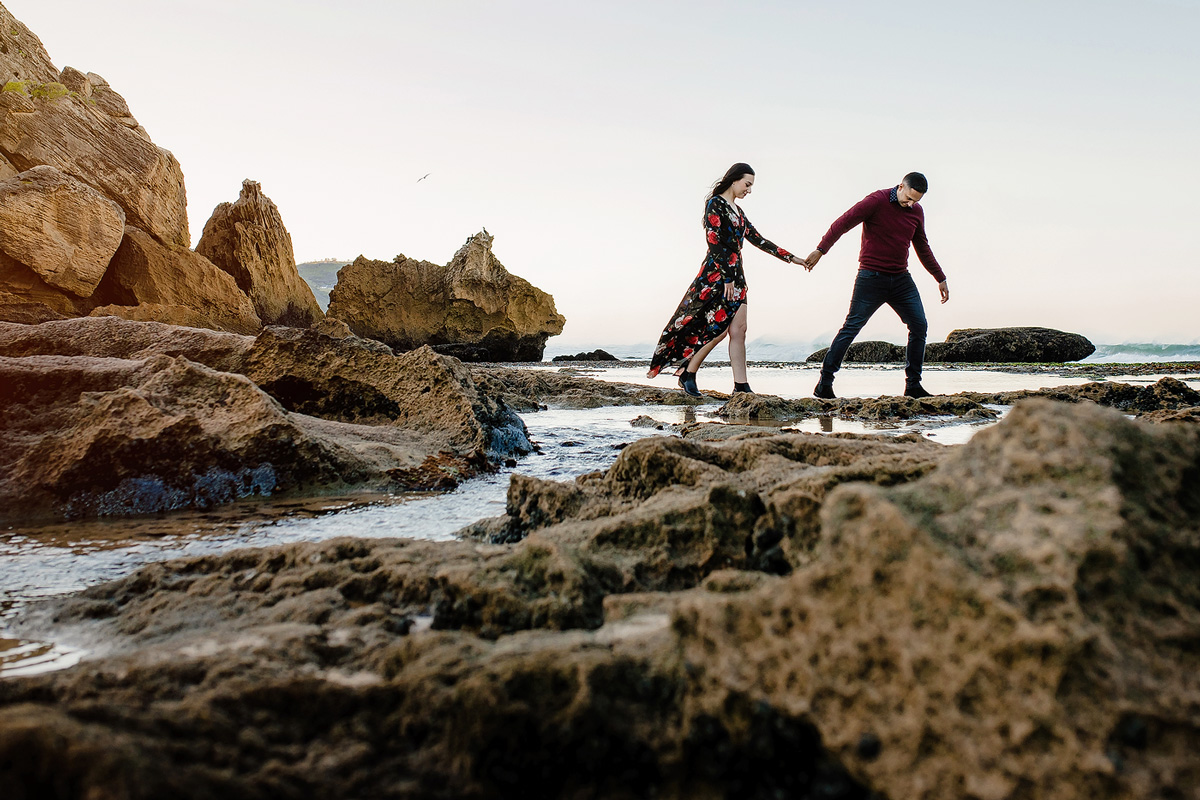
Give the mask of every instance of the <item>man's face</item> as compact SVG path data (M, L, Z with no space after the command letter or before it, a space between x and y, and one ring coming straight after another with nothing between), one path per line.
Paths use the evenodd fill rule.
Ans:
M909 209L922 198L924 193L915 190L902 183L897 190L897 199L900 205Z

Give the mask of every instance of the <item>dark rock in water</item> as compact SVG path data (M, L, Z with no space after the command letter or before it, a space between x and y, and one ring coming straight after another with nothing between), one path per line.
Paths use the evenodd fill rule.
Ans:
M613 361L620 361L618 358L601 349L598 349L590 352L583 352L573 355L559 355L552 358L552 362L571 362L575 361L586 362Z
M906 347L882 341L863 341L852 343L846 353L845 361L855 363L890 363L903 362L905 359ZM830 348L826 347L813 353L807 357L806 362L819 362L823 361Z
M1054 363L1076 361L1085 358L1095 351L1094 345L1082 335L1038 327L1014 327L991 329L963 329L952 331L944 343L930 343L926 349L926 362L951 362Z

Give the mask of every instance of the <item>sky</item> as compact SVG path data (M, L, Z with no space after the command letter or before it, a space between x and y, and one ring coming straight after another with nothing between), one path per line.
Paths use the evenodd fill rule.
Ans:
M945 2L712 2L484 0L310 2L306 0L2 0L41 39L56 64L99 73L121 94L156 143L174 153L185 171L193 245L216 204L236 199L243 179L257 180L280 209L299 260L410 257L445 264L467 237L487 226L496 255L511 272L552 294L567 323L557 348L654 343L706 254L700 220L705 193L732 162L750 162L757 182L741 206L763 236L801 255L811 251L834 219L869 192L896 184L909 170L924 172L931 186L923 201L930 244L948 276L951 302L938 305L936 282L910 257L935 342L956 328L1036 325L1079 332L1099 343L1200 341L1200 46L1200 0ZM747 246L750 358L767 343L827 344L845 317L857 263L858 231L845 236L810 274ZM904 342L904 325L885 307L858 338Z

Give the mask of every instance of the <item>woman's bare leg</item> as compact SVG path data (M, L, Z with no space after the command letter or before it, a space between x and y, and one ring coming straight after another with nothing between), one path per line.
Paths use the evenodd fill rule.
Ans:
M713 348L725 338L729 331L728 327L726 330L705 345L692 356L687 365L687 370L693 373L697 372L701 365Z
M728 352L734 380L738 383L747 383L746 348L746 338L748 325L747 314L747 305L743 304L738 309L728 330L729 336Z

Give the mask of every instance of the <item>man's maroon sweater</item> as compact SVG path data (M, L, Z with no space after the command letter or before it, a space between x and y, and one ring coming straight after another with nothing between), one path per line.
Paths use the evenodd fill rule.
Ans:
M896 201L893 188L873 192L851 208L834 222L816 248L824 254L846 233L861 223L863 228L859 262L861 268L897 275L907 270L909 247L911 242L924 268L940 283L947 279L931 250L925 232L923 211L919 203L907 209Z

